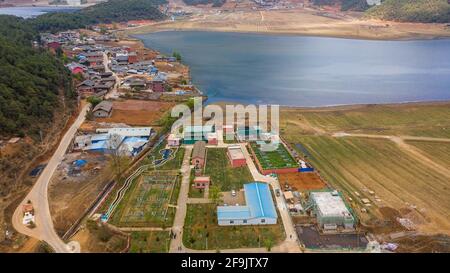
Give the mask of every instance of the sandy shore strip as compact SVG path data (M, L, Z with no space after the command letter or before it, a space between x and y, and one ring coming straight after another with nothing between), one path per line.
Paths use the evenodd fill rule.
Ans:
M450 38L450 26L443 24L430 24L390 22L375 20L370 20L358 19L354 17L331 17L327 15L303 9L296 10L247 11L231 13L223 13L195 15L191 17L179 20L171 21L155 22L142 26L125 29L125 34L129 35L171 30L182 31L208 31L231 32L254 33L313 36L379 40L405 40Z

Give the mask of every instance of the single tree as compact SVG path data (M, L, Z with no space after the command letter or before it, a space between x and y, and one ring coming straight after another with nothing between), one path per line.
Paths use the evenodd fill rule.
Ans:
M222 200L222 193L220 187L219 187L216 185L212 186L211 186L209 190L209 196L212 201L216 204L220 203Z

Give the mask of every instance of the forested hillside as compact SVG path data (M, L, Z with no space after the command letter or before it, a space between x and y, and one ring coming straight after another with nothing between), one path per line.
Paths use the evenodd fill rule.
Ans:
M188 5L201 5L214 4L211 6L216 7L220 7L227 1L225 0L183 0L184 3Z
M88 25L101 23L122 22L132 20L141 20L145 19L154 20L160 20L165 18L165 16L158 8L159 5L166 3L166 0L129 0L125 1L121 0L110 0L110 1L91 6L72 13L49 13L39 16L34 19L29 20L29 23L39 31L42 32L55 32L69 29L82 28Z
M74 96L71 80L68 70L64 67L61 61L53 56L45 50L32 48L32 41L38 37L37 32L28 25L25 20L17 17L2 15L0 19L0 135L22 135L28 133L37 134L39 125L51 121L55 110L58 105L58 95L61 91L68 98L73 98Z
M313 4L321 6L322 5L334 5L338 4L341 6L341 10L344 11L352 10L355 11L363 11L368 9L369 7L366 0L313 0Z
M367 12L367 16L371 18L375 18L387 20L406 22L440 23L450 23L450 5L447 0L385 0L382 5L372 8Z

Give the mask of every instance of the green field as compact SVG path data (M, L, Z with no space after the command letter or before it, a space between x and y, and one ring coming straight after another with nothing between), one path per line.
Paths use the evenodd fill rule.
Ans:
M269 241L271 245L279 244L285 237L284 230L281 222L275 225L257 226L232 226L224 227L217 224L216 206L213 204L188 204L183 235L183 244L187 247L193 249L212 249L210 250L241 248L266 247Z
M284 137L289 138L296 135L309 135L319 133L330 133L344 131L350 133L360 133L390 135L402 135L450 138L450 103L440 103L438 104L420 104L386 105L350 106L330 108L304 109L282 109L280 112L280 126Z
M222 191L229 191L233 189L238 190L243 188L243 184L253 181L252 176L247 166L240 167L236 168L232 168L232 167L227 156L227 150L222 148L211 148L207 150L207 154L205 174L210 176L212 184L220 186Z
M170 231L135 231L130 234L131 238L130 247L129 253L167 253L170 246Z
M176 205L180 186L180 179L175 172L160 171L143 173L132 185L128 190L120 203L117 207L110 220L111 224L119 226L148 227L160 227L171 226L175 213L175 208L169 205Z
M264 170L271 169L276 169L289 168L298 167L298 164L282 144L279 144L277 149L274 151L261 151L258 146L260 146L255 142L251 142L250 145L262 167Z

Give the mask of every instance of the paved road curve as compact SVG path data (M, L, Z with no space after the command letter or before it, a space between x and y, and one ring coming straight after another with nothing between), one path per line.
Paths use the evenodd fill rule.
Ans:
M19 232L26 235L47 242L57 253L72 252L79 252L79 248L74 249L63 242L54 229L52 218L50 212L48 200L48 188L51 178L57 167L61 163L68 148L80 125L84 122L86 114L91 105L88 104L83 107L75 121L64 135L57 149L51 158L31 190L22 202L17 208L13 215L12 222L14 228ZM36 227L33 229L28 228L22 224L23 215L22 212L22 205L26 203L30 199L35 209L35 221ZM77 244L70 244L73 246Z

